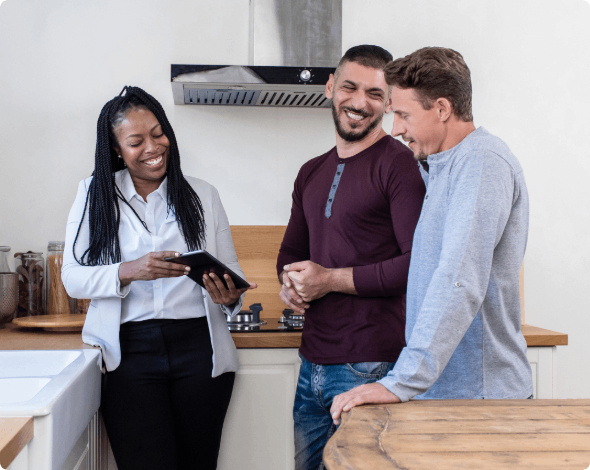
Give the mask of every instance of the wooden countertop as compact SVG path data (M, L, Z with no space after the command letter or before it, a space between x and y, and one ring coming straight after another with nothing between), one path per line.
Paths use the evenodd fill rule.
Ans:
M521 330L528 346L549 346L568 345L568 335L566 334L553 331L525 324L521 325Z
M393 469L430 470L473 469L484 470L511 469L582 470L590 467L590 400L421 400L392 405L373 405L358 407L343 415L343 423L325 447L324 459L327 470L384 470Z
M34 425L32 417L12 417L10 418L0 418L0 467L7 468L28 443L33 438L34 432Z
M68 332L46 331L39 328L20 328L12 324L7 324L5 328L0 330L0 350L29 350L84 349L93 347L82 342L81 332ZM252 332L231 333L237 348L299 348L301 341L301 332L296 332L285 333L281 332L266 332L262 333Z
M12 350L35 349L47 350L56 349L83 349L92 347L82 342L80 332L54 332L37 329L19 328L12 324L7 324L5 329L0 329L0 350ZM237 348L299 348L301 341L301 332L286 333L280 332L248 332L244 333L231 333ZM568 335L528 325L522 325L522 331L528 346L551 346L568 344Z

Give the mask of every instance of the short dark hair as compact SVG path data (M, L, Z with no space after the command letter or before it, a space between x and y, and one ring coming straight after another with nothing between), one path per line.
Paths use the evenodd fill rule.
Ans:
M388 85L406 89L415 89L424 109L431 109L433 102L439 98L447 98L452 106L454 114L460 119L466 122L473 121L472 108L472 90L470 72L461 54L451 49L439 47L425 47L388 64L385 70L385 77Z
M385 71L386 65L393 60L393 55L378 45L364 45L354 46L347 50L347 51L341 59L334 73L335 80L337 79L343 67L349 62L354 62L363 66Z

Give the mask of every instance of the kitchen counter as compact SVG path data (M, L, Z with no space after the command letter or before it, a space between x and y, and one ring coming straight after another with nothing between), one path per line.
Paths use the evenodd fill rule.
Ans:
M33 437L34 433L33 417L15 417L13 418L0 418L0 467L7 468L30 441Z
M35 349L47 350L56 349L83 349L92 347L82 342L80 332L58 332L44 331L40 329L28 329L16 327L9 323L4 329L0 329L0 350L12 350ZM281 332L249 332L231 333L237 348L299 348L301 341L301 331L287 333ZM528 346L555 346L568 344L568 336L569 335L528 325L522 325L522 331Z
M58 332L46 331L36 328L19 328L12 324L7 324L5 329L0 329L0 350L61 350L94 348L82 342L81 332ZM301 341L301 331L293 332L249 332L231 333L237 348L299 348Z
M414 470L449 469L514 469L581 470L590 465L590 400L581 400L439 400L417 401L392 405L373 405L358 407L343 415L343 423L325 447L324 460L328 470L410 469Z

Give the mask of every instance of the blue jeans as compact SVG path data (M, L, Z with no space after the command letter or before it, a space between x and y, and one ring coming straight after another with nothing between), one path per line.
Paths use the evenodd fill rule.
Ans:
M299 376L293 409L295 442L295 470L320 470L324 468L322 458L323 450L328 440L336 430L331 417L330 408L336 395L343 393L359 385L375 382L385 376L396 364L392 362L371 362L322 365L311 363L300 355L302 361Z

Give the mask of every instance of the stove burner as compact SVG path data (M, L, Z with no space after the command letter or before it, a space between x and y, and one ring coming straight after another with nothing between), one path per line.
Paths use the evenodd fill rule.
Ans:
M302 329L304 322L304 314L295 314L293 309L283 309L283 315L279 321L282 325L277 328L282 329Z
M256 325L241 324L235 323L228 323L228 329L231 331L260 331L260 325L262 324ZM261 323L266 325L266 322Z
M229 331L258 331L260 326L266 325L266 322L260 320L260 313L263 309L260 303L257 303L250 305L249 310L243 310L234 316L226 315L228 327Z

